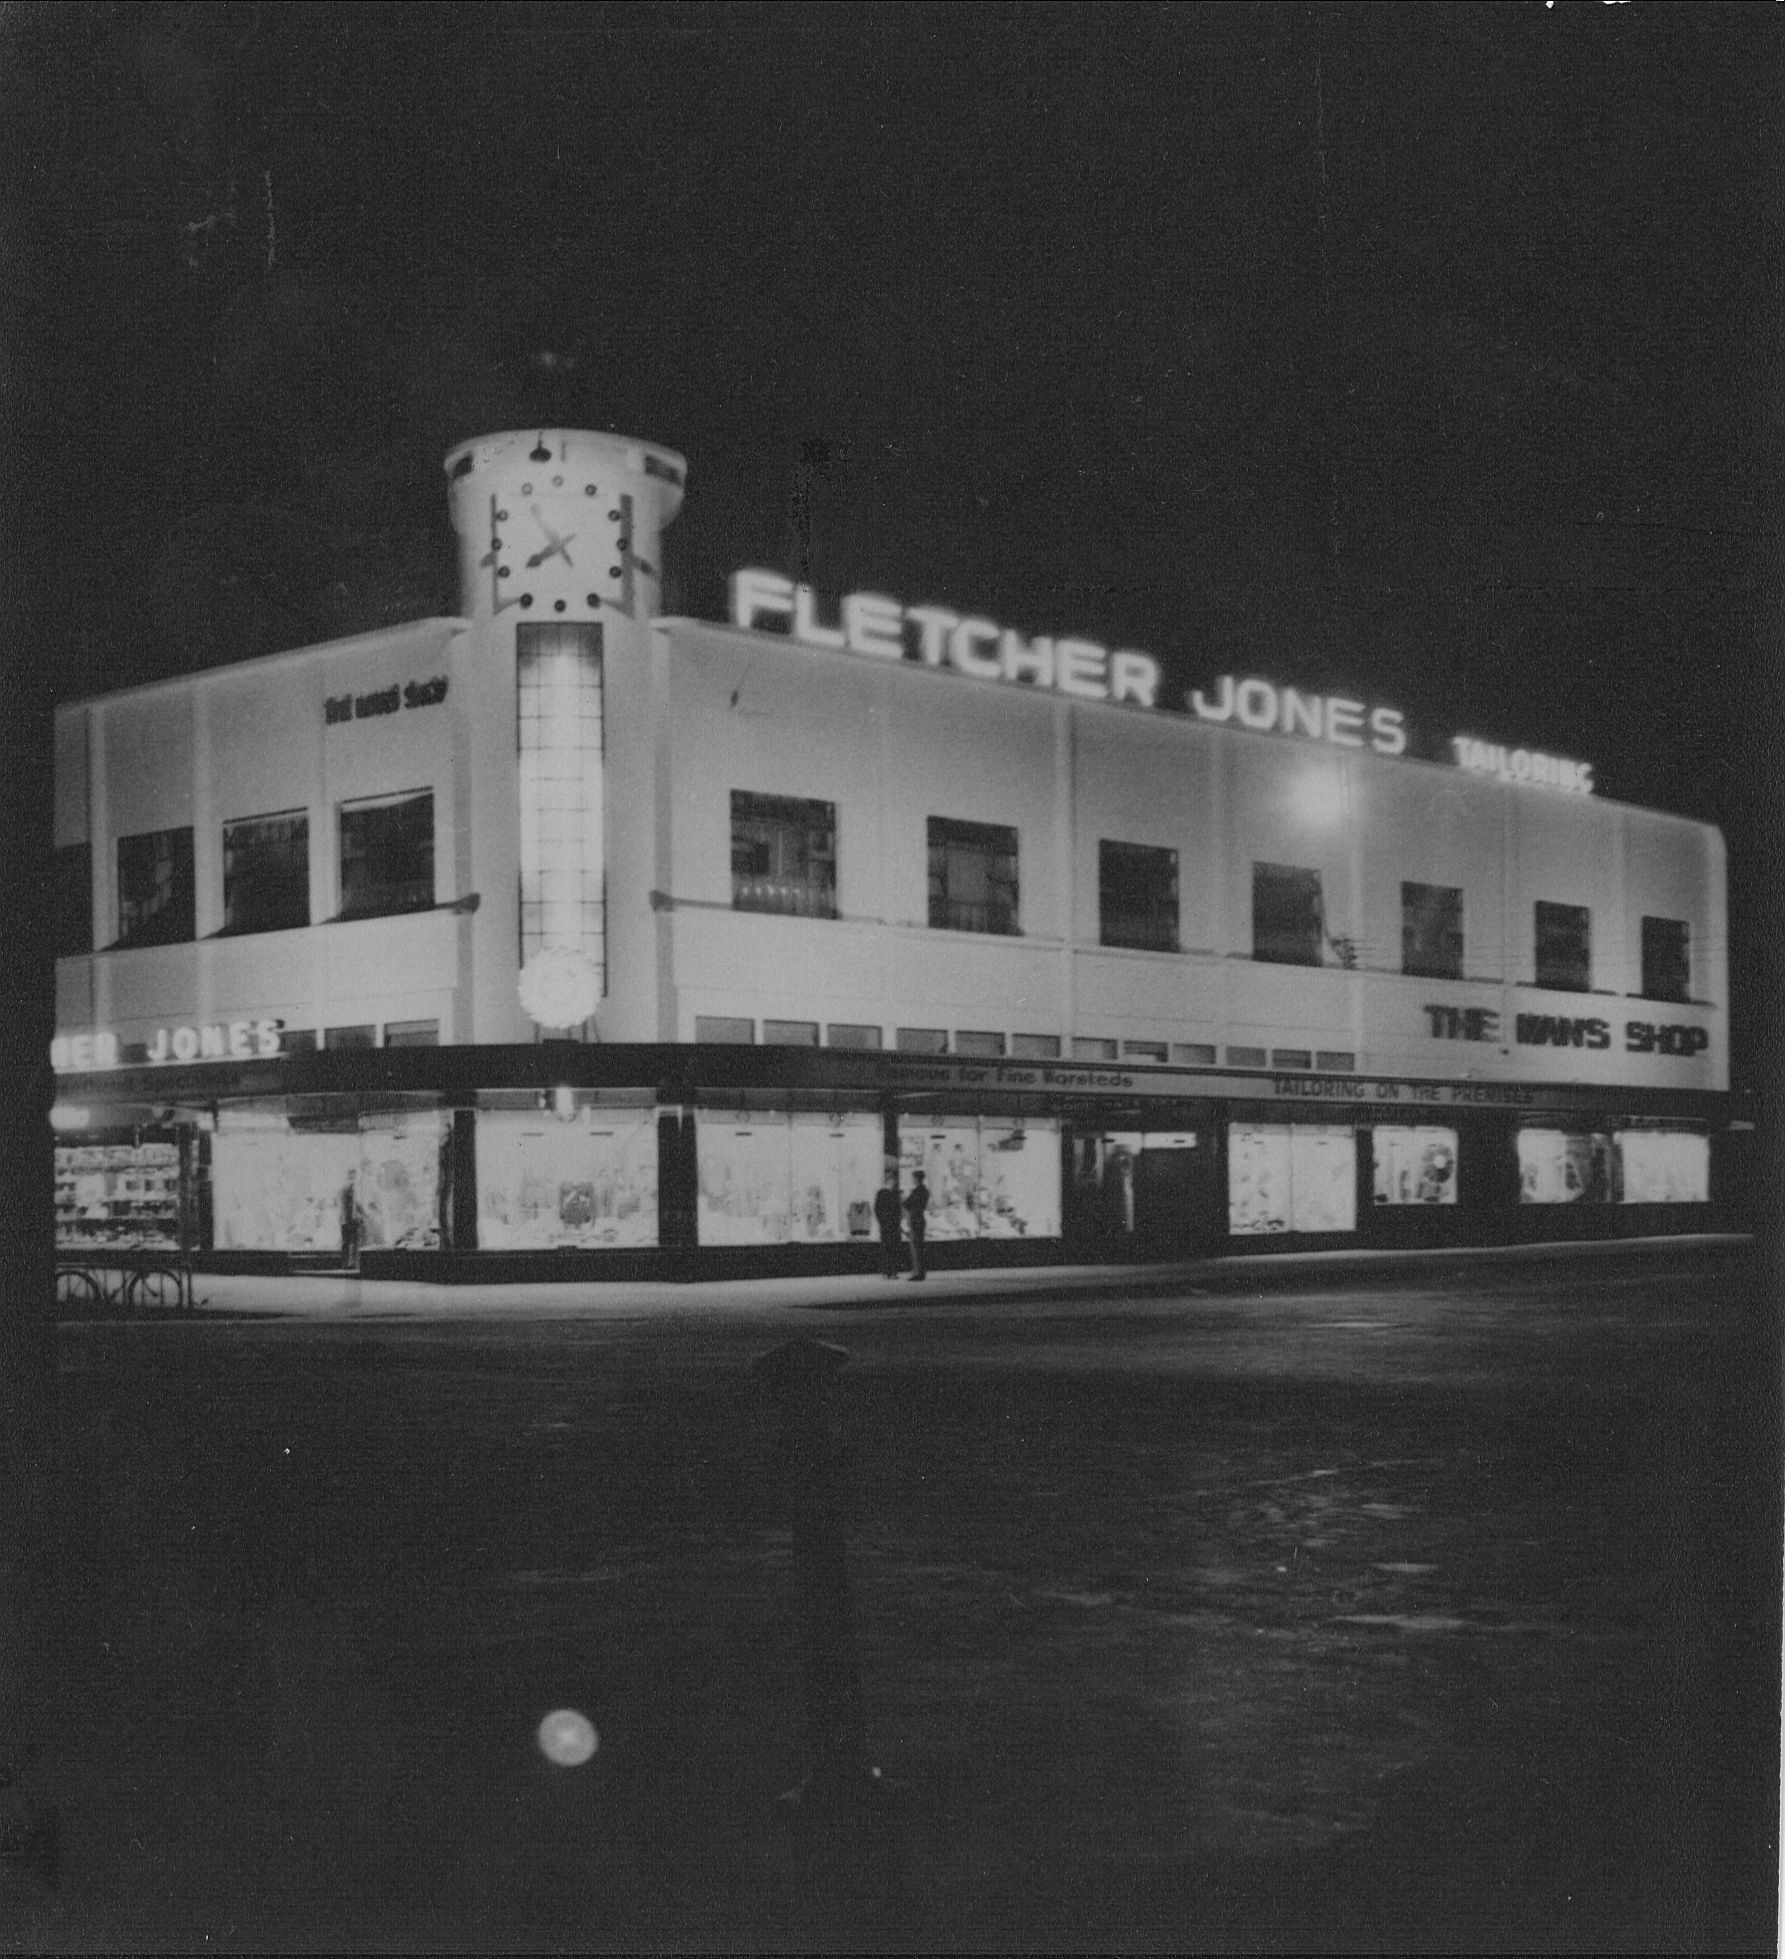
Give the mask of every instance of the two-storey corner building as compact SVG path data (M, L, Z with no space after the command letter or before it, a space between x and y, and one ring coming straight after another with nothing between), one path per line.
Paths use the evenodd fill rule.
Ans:
M682 498L682 458L620 437L531 430L468 442L447 459L463 613L70 704L57 720L59 1205L65 1246L125 1254L181 1242L214 1267L336 1263L443 1277L866 1264L881 1181L927 1170L931 1239L943 1261L1167 1254L1229 1246L1446 1243L1697 1230L1720 1218L1729 1104L1723 843L1711 827L1598 799L1587 766L1460 734L1421 757L1397 709L1229 675L1169 705L1148 655L868 593L831 603L769 571L740 572L726 624L659 616L660 539Z

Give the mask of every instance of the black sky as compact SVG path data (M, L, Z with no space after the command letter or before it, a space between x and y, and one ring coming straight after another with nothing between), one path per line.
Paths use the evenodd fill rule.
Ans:
M1178 687L1247 670L1397 703L1432 750L1459 729L1595 761L1606 793L1723 822L1747 918L1775 887L1785 161L1785 8L1534 3L1453 7L75 6L9 8L4 25L7 344L20 564L50 687L65 695L452 607L439 456L464 435L536 421L618 428L684 449L691 485L670 561L681 605L717 617L727 571L745 561L784 566L832 594L865 585L1154 651Z

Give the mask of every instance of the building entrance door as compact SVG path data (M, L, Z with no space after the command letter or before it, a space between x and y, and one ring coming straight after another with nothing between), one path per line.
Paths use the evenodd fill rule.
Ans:
M1136 1246L1148 1258L1187 1258L1202 1255L1212 1248L1216 1228L1215 1152L1206 1131L1191 1130L1145 1135L1134 1166Z

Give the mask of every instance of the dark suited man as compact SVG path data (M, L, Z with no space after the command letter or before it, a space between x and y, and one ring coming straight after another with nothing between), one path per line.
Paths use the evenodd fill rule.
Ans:
M911 1253L911 1277L914 1281L926 1279L924 1254L926 1215L930 1199L924 1172L920 1169L914 1173L914 1184L903 1205L908 1225Z
M879 1230L883 1275L889 1279L898 1276L901 1265L901 1202L896 1185L882 1185L874 1200L874 1212Z

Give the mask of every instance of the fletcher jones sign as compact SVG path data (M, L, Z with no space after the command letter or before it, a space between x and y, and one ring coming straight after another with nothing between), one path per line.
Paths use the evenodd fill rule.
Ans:
M158 1027L142 1058L152 1064L275 1057L281 1053L282 1020L261 1018L198 1025L190 1024ZM117 1035L108 1029L86 1033L58 1035L50 1045L52 1071L64 1073L111 1069L125 1064Z

